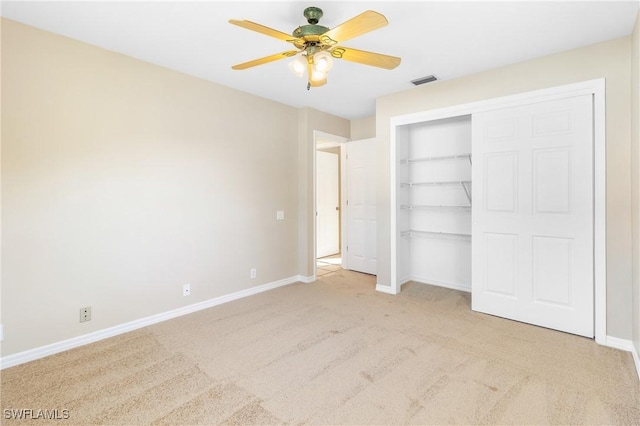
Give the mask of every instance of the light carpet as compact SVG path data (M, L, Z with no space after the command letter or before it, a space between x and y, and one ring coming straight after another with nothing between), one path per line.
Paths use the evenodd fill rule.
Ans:
M597 345L593 340L472 312L469 294L421 284L408 283L397 297L375 292L375 277L341 270L311 284L294 284L185 316L16 367L1 371L2 425L24 423L6 418L6 409L68 410L69 419L29 423L45 424L438 424L640 424L640 387L631 354Z

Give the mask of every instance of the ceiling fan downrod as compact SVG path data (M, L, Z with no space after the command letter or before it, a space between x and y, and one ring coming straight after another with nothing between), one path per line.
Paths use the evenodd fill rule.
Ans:
M303 14L307 20L308 24L314 25L318 23L320 18L323 16L323 12L320 8L316 7L308 7L304 10Z

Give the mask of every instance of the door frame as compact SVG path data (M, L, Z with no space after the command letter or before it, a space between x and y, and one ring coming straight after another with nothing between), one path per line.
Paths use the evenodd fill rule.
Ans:
M314 146L313 153L313 247L313 280L315 281L317 277L317 153L318 149L340 147L340 221L341 233L340 238L341 254L346 246L346 234L347 230L346 217L346 149L345 144L351 140L348 138L316 130L313 130L313 142ZM343 268L348 269L348 264L346 263L345 256L342 256L342 262Z
M593 184L594 194L594 321L595 342L607 346L606 254L606 133L605 98L605 79L601 78L576 83L464 104L393 117L390 120L390 180L391 284L388 290L377 285L376 290L398 295L401 288L397 275L397 258L396 168L398 159L396 157L396 141L397 127L422 122L435 120L486 111L589 94L593 96L594 144L594 180Z

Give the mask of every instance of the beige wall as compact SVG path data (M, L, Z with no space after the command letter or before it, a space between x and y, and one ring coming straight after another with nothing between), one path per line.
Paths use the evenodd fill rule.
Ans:
M1 223L2 219L2 187L1 183L2 167L2 135L1 129L0 131L0 327L3 327L2 322L3 317L2 312L2 262L2 228ZM0 99L2 99L2 56L0 53ZM3 21L4 20L0 19L0 48L2 45L2 29ZM2 102L0 101L0 125L0 129L2 128ZM3 350L3 337L0 341L0 357Z
M299 275L306 277L312 276L315 262L314 255L314 185L315 181L314 170L315 147L314 130L346 138L350 138L350 121L310 108L300 108L298 115L298 136L299 140L298 151L298 207L299 211L298 236L298 255Z
M351 120L351 140L357 140L375 138L376 134L376 115L359 119Z
M263 99L4 19L2 27L2 247L2 321L4 328L3 356L44 345L270 282L298 275L296 252L298 248L297 109ZM79 307L92 305L93 321L79 324ZM182 297L182 284L191 283L192 296ZM276 210L286 210L286 221L276 222ZM257 268L257 280L248 278L251 267Z
M378 183L378 285L390 285L390 251L389 150L389 119L394 116L440 108L598 78L606 77L607 199L607 272L608 335L625 339L631 339L632 260L631 256L630 147L630 64L631 40L629 36L611 41L500 68L457 79L437 82L378 99L376 127L379 144L378 158L380 169Z
M633 319L633 339L636 350L636 353L640 354L640 13L639 11L632 36L631 55L632 62L631 67L631 140L632 153L631 157L632 171L632 192L633 230L632 234L633 238Z

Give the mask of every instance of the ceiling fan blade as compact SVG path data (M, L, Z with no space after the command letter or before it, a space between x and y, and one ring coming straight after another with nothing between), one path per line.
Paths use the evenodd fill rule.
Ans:
M290 50L292 51L287 51L268 56L232 66L232 69L237 70L241 70L260 65L282 59L289 57L295 56L300 51Z
M229 23L251 30L285 41L290 42L294 42L299 40L299 39L291 35L247 20L238 20L230 19Z
M400 63L402 58L382 54L369 52L345 47L338 46L333 48L330 52L333 57L362 64L388 69L395 69Z
M387 25L388 22L385 16L375 11L368 10L364 12L328 31L320 36L320 41L325 44L329 45L333 45L350 39Z

